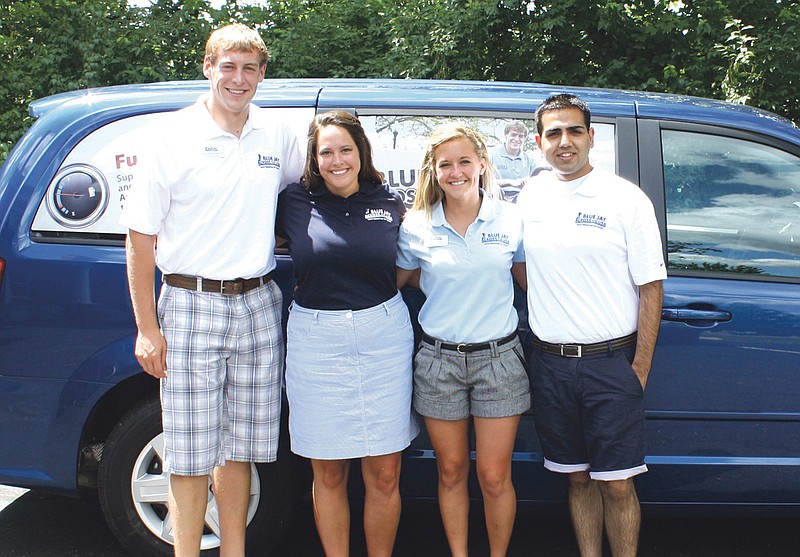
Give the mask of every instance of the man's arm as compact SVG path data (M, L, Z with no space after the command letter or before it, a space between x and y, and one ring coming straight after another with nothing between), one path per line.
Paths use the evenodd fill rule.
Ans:
M639 292L640 302L638 320L638 336L635 355L632 366L644 389L646 385L650 371L660 326L663 301L663 282L659 280L639 286Z
M161 332L157 319L154 292L155 268L155 248L156 236L143 234L129 229L126 245L127 269L130 295L135 319L138 331L134 354L145 372L157 378L166 378L166 341Z
M397 286L398 290L403 288L408 285L419 289L419 282L421 269L420 268L409 270L398 267L396 267L397 279Z

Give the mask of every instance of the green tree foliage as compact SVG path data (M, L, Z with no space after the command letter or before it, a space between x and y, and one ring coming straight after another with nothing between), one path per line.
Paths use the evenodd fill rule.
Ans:
M114 57L108 48L115 38L95 32L96 26L115 28L107 23L115 21L122 1L81 3L65 0L10 2L6 0L0 7L0 64L2 75L0 82L0 143L7 146L19 137L28 122L26 108L29 101L52 93L111 82L118 64L119 56Z
M800 87L800 4L794 0L309 0L228 0L217 10L206 0L152 0L147 8L130 7L125 0L0 0L0 162L30 122L26 108L32 99L67 90L113 84L200 78L204 41L214 27L237 20L260 29L273 55L267 73L273 77L392 77L528 81L691 94L760 106L800 122L797 91Z
M29 0L24 2L0 0L0 161L4 160L11 146L21 135L30 123L27 106L32 100L52 94L74 89L125 83L202 77L200 69L204 42L213 24L213 14L205 0L189 0L182 2L159 0L149 9L129 9L126 0Z
M391 4L382 0L364 0L357 2L339 0L327 1L316 1L278 0L270 3L270 8L263 10L264 20L270 22L265 31L265 39L271 51L272 62L268 70L269 75L275 77L384 77L384 59L387 49L386 25L383 19L385 5Z
M122 18L126 25L126 33L120 36L115 46L120 48L118 55L124 67L119 74L118 83L128 83L149 82L182 79L202 79L202 63L205 41L216 26L215 21L221 19L220 13L212 9L206 0L154 0L150 8L124 9Z
M281 0L264 9L264 21L272 21L266 34L276 55L269 75L304 77L361 77L430 78L527 81L680 93L716 98L759 106L800 121L800 109L795 94L800 76L800 8L797 2L785 0L643 0L629 1L597 0L368 0L356 3L349 0Z

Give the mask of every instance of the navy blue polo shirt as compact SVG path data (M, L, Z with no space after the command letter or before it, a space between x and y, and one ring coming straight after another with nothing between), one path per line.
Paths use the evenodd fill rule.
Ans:
M279 197L277 234L288 239L297 283L294 295L295 301L304 308L326 310L363 309L381 304L396 295L396 246L401 220L405 207L399 194L385 184L361 183L358 192L346 198L333 195L323 186L311 192L301 184L296 183L289 186Z

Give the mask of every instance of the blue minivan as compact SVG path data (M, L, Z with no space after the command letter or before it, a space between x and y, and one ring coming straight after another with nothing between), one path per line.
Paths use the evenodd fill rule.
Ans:
M584 98L592 108L596 133L593 162L639 184L655 204L669 269L659 342L646 394L649 472L635 480L644 508L781 511L800 514L800 131L789 121L768 112L700 98L625 91L574 88L528 83L391 80L264 80L254 101L304 138L311 118L319 111L345 109L358 114L373 144L375 163L410 206L414 199L418 165L430 129L455 118L480 129L491 148L503 142L503 129L511 120L521 120L534 132L534 108L551 93L572 92ZM112 530L133 555L171 555L166 476L161 467L162 446L157 381L141 372L133 354L135 330L126 284L124 234L117 217L136 178L145 125L165 112L188 105L208 89L207 81L112 87L70 92L38 100L29 107L35 122L0 169L0 483L73 495L87 492L98 499ZM254 466L247 543L267 552L279 539L308 485L308 464L290 454L285 436L278 463ZM545 471L531 414L523 417L515 448L514 478L520 503L541 507L563 506L566 494L562 477ZM401 491L408 500L434 500L437 494L433 449L424 431L405 453ZM211 495L202 548L212 555L219 544L214 500ZM289 300L293 280L290 255L280 251L275 276ZM532 132L525 147L538 158ZM406 297L413 309L420 295L410 290Z

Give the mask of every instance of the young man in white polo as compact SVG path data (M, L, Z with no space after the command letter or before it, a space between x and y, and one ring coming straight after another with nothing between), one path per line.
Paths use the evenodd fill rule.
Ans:
M278 441L283 358L281 323L282 294L269 275L274 268L274 223L278 193L301 176L304 160L295 137L285 126L273 123L251 102L264 75L269 54L258 32L236 23L213 32L206 45L203 70L211 89L191 107L163 116L151 138L152 147L123 210L121 223L128 228L127 251L129 286L138 332L134 353L145 372L160 379L165 446L165 470L171 474L169 505L177 557L199 556L208 493L208 478L211 474L218 505L222 556L244 556L251 462L275 461ZM156 265L165 278L157 305L153 296Z

